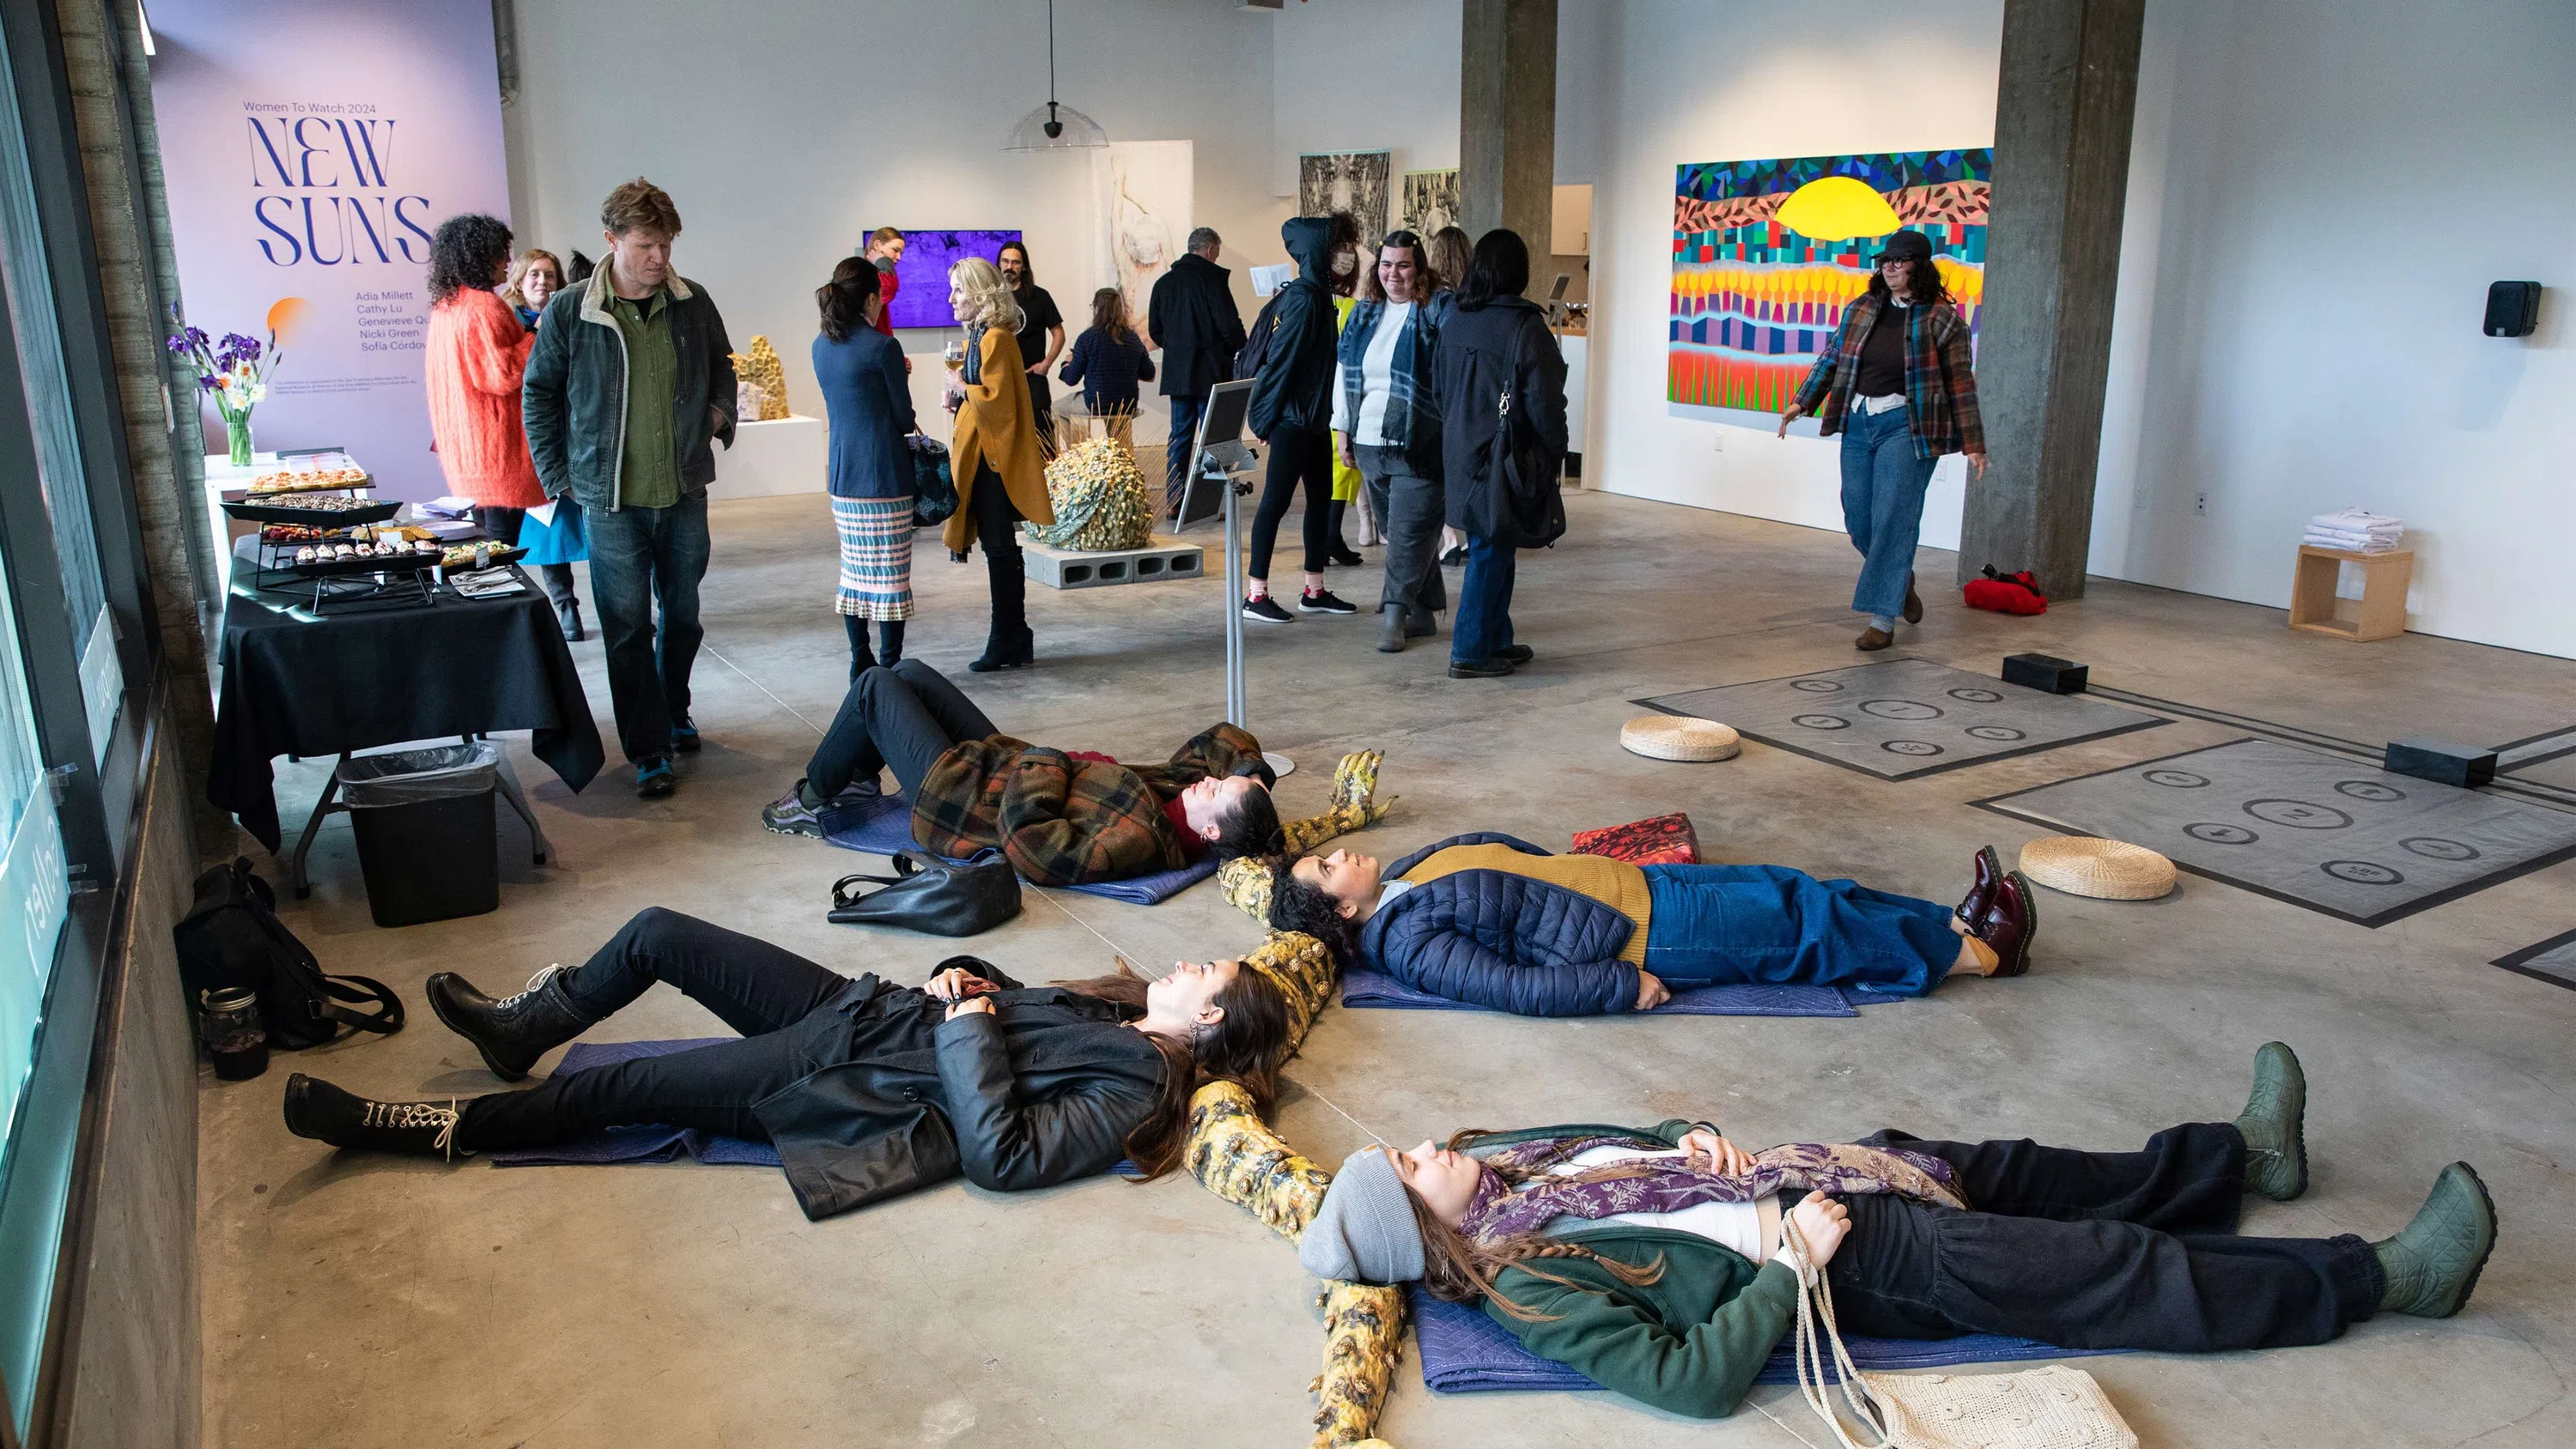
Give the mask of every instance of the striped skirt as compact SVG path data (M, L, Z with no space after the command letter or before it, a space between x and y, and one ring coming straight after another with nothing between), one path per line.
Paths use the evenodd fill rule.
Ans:
M914 542L914 500L909 496L890 499L830 498L839 543L840 571L836 607L840 614L881 621L906 621L915 613L910 581Z

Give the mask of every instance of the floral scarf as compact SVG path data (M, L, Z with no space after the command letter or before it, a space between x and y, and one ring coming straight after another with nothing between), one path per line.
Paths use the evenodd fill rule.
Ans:
M1745 1203L1786 1190L1819 1190L1833 1194L1893 1194L1962 1210L1968 1207L1947 1161L1918 1151L1847 1144L1789 1143L1752 1154L1753 1170L1729 1177L1689 1165L1689 1159L1643 1159L1606 1164L1563 1176L1549 1176L1549 1169L1595 1147L1636 1145L1629 1137L1597 1135L1518 1143L1488 1155L1478 1190L1462 1227L1469 1238L1486 1245L1540 1230L1561 1214L1599 1221L1624 1213L1668 1213L1711 1202ZM1496 1167L1530 1179L1514 1184Z

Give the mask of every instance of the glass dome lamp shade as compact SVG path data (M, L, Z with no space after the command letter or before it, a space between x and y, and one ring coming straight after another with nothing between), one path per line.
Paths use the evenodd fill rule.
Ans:
M1049 101L1021 117L1008 134L1003 149L1014 151L1044 151L1104 147L1109 143L1103 128L1089 116L1057 101L1055 54L1055 0L1048 0L1048 37Z
M1109 143L1104 129L1088 115L1070 106L1052 100L1020 117L1007 135L1003 149L1013 151L1045 151L1104 147Z

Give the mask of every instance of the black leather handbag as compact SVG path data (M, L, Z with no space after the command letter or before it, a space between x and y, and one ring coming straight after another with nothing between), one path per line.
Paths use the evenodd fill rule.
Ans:
M958 938L981 933L1018 915L1022 908L1020 881L1002 852L988 848L963 864L952 865L908 850L892 855L895 875L852 874L834 882L828 920L834 923L888 926Z

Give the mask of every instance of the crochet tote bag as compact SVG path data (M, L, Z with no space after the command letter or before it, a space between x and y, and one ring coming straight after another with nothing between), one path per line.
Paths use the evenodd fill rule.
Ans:
M2139 1442L2089 1373L2062 1364L1989 1375L1863 1373L1855 1368L1836 1329L1829 1285L1810 1257L1794 1221L1783 1220L1784 1235L1801 1260L1796 1359L1800 1393L1846 1449L2138 1449ZM1828 1347L1840 1378L1842 1395L1867 1438L1856 1439L1830 1395L1824 1368Z

